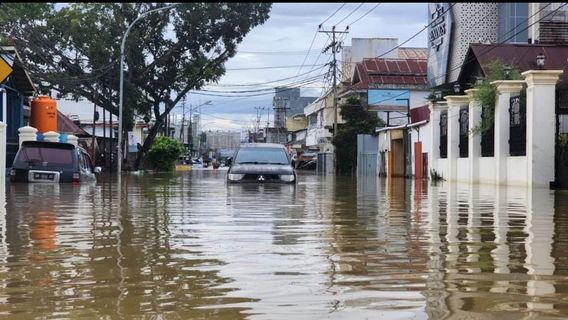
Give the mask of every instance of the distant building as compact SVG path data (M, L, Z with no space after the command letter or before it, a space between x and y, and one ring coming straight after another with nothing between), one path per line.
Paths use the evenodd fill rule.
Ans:
M207 142L207 146L209 150L227 149L235 149L239 147L241 138L241 132L226 131L222 131L218 130L216 131L206 131Z
M273 100L274 116L274 128L286 128L286 118L303 113L304 107L316 100L316 97L304 97L300 96L300 88L277 87Z

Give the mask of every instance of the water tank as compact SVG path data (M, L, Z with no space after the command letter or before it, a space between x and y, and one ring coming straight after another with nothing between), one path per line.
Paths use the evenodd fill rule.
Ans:
M57 123L57 110L56 101L47 96L38 96L32 101L31 106L31 114L30 125L38 130L38 133L42 133L50 131L58 132Z

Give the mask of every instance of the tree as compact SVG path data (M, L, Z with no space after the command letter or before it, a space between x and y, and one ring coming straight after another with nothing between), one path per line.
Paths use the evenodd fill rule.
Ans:
M149 149L168 114L190 90L199 89L208 82L217 82L225 72L224 63L236 54L237 46L251 29L264 23L269 17L270 3L212 3L181 3L174 9L168 9L153 13L138 21L131 30L126 41L123 124L125 130L132 130L134 116L154 118L154 123L137 157L135 167L139 167L142 155ZM56 90L61 96L86 98L118 116L119 62L121 41L127 26L143 13L170 4L164 3L76 3L57 9L50 5L10 3L2 5L0 16L0 31L9 34L14 44L23 57L26 69L44 88Z
M333 140L336 152L337 173L348 174L352 174L356 168L357 154L357 134L374 134L375 127L384 126L384 123L375 113L366 111L359 99L350 97L345 104L341 105L341 109L340 113L345 123L338 126L338 131Z
M187 152L187 149L178 141L172 138L163 136L157 138L148 153L148 159L154 168L161 171L170 171L174 168L176 160L181 156Z

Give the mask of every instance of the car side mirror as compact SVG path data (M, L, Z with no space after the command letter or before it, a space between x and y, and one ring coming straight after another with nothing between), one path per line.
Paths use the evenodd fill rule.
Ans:
M96 166L94 169L94 173L98 175L99 174L102 172L102 168L100 166Z

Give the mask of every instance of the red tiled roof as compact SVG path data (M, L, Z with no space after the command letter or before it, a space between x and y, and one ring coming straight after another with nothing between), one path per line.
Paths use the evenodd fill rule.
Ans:
M352 81L352 89L369 89L369 84L392 85L427 85L427 60L423 59L393 59L373 58L371 59L365 59L361 62L355 65L355 70Z

